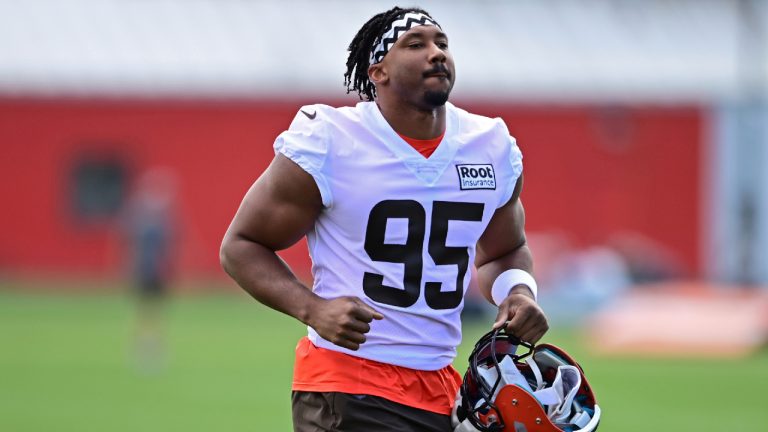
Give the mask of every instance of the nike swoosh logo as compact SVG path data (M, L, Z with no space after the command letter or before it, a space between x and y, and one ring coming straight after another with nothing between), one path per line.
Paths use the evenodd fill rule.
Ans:
M304 111L305 110L300 110L303 114L311 120L315 119L315 118L317 114L316 112L311 113L311 114Z

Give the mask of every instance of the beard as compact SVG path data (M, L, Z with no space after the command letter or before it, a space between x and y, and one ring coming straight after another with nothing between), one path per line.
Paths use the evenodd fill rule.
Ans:
M440 107L446 104L449 98L450 90L437 91L429 90L424 93L424 103L428 106L433 108Z
M436 108L444 106L448 100L451 91L453 87L453 74L449 69L446 64L438 62L429 70L423 73L423 76L426 80L430 75L437 74L444 74L445 78L435 78L444 84L447 84L447 88L439 89L427 89L424 94L423 101L429 108Z

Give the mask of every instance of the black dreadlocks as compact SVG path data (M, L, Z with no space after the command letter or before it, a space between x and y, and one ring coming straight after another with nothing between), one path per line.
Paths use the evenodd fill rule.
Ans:
M349 55L346 62L347 70L344 75L344 84L347 88L347 93L357 92L361 100L373 101L376 95L376 90L374 84L370 82L368 75L371 51L389 24L396 20L405 14L411 12L421 13L431 17L427 12L419 8L405 8L395 7L387 11L377 14L367 21L359 30L348 47Z

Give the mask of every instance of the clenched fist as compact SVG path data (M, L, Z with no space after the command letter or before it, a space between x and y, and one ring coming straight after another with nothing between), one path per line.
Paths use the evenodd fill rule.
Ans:
M360 345L366 341L366 333L370 331L370 324L374 319L379 320L385 318L380 313L356 297L347 296L329 300L320 298L317 303L313 306L311 314L308 320L308 325L314 329L321 337L339 346L352 350L358 350Z

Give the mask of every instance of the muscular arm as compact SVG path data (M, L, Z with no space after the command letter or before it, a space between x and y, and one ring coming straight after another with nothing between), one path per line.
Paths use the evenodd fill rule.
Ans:
M246 292L265 305L291 316L312 327L324 338L349 349L357 349L365 339L364 335L369 329L368 323L375 318L380 319L381 315L356 298L346 297L329 301L319 297L299 281L284 262L277 256L276 251L284 249L294 244L312 228L322 209L322 203L320 193L312 177L292 161L281 155L277 155L266 171L252 186L246 194L223 239L220 251L220 259L223 268Z
M522 189L523 179L521 175L509 202L497 210L478 243L475 263L478 270L478 284L485 297L492 302L491 288L496 278L506 270L516 268L533 273L533 262L531 252L526 242L524 227L525 215L522 203L519 197ZM493 327L498 327L508 320L507 330L524 340L533 343L537 342L549 328L541 308L535 303L532 292L524 284L511 287L510 295L499 305L499 311Z

